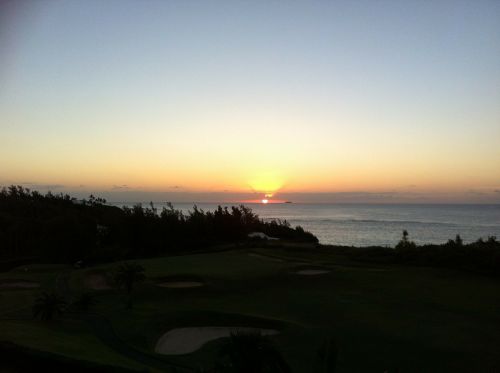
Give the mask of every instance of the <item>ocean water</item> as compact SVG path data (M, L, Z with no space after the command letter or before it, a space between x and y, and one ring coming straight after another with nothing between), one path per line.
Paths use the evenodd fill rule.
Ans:
M443 243L459 234L466 243L490 236L496 236L500 239L500 205L443 205L435 204L415 205L403 204L399 205L345 204L297 204L248 204L262 219L285 219L293 226L299 225L316 235L321 243L355 246L368 246L372 245L393 246L400 240L403 230L408 230L411 240L419 244L432 243ZM178 203L173 206L186 212L192 208L194 204ZM204 210L214 210L218 204L198 203L198 207ZM112 203L117 206L132 205L131 203ZM154 203L159 210L166 204L160 203Z

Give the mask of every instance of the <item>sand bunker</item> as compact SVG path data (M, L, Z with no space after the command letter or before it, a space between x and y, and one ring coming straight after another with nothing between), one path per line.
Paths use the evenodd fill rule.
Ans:
M197 281L169 281L165 282L156 284L157 286L171 288L190 288L204 286L204 283Z
M295 272L296 274L303 275L319 275L328 273L332 272L330 270L322 269L305 269L303 270L299 270Z
M94 290L108 290L112 288L108 282L107 278L104 274L96 273L90 273L85 276L84 281L85 286Z
M275 335L279 333L277 330L245 327L189 327L187 328L176 328L166 333L159 339L155 348L155 352L168 355L176 355L192 353L200 348L205 344L210 341L225 337L229 337L232 332L259 332L263 335Z
M8 281L0 282L0 289L30 289L39 288L40 286L41 285L35 282L22 280L10 280L12 281Z

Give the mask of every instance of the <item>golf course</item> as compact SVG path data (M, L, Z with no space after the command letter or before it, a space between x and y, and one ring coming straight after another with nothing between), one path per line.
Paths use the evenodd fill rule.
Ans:
M335 350L335 372L494 372L500 370L500 279L496 277L450 269L390 264L378 264L356 261L337 251L314 245L267 245L263 244L188 255L162 257L129 261L144 268L144 280L135 284L129 295L114 283L113 276L121 262L75 268L69 265L27 264L0 273L0 341L55 357L76 360L91 367L103 366L111 370L192 372L208 370L217 359L221 345L233 331L257 331L271 340L294 372L320 372L320 349L328 340ZM49 321L33 318L33 302L44 292L55 292L68 301L84 293L93 298L85 310L69 310Z

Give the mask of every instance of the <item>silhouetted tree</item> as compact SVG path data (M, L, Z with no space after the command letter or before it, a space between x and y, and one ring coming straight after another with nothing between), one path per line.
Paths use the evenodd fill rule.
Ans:
M463 246L463 241L459 234L458 233L453 241L453 239L449 239L446 245L452 247L459 248Z
M396 245L396 249L400 250L403 249L414 249L416 248L416 244L412 241L409 240L409 235L407 231L408 230L403 230L403 233L402 238L398 244Z
M55 316L61 316L66 309L67 303L63 297L55 293L51 293L43 292L35 301L35 303L32 309L34 318L38 318L38 317L42 320L48 321L52 320Z
M196 206L186 214L169 204L159 212L151 202L146 208L139 204L132 207L119 208L107 205L104 199L91 195L88 199L78 200L67 195L48 193L44 195L20 186L11 186L0 191L0 259L40 255L43 261L70 263L82 260L87 262L121 260L134 258L149 257L192 250L223 243L229 243L246 241L248 234L255 231L286 240L316 243L318 238L300 228L292 228L288 222L279 220L263 221L246 206L219 207L213 211L204 211Z
M272 343L270 339L264 336L259 332L236 331L232 333L221 349L221 356L225 360L221 363L218 371L222 372L241 373L288 373L292 371L279 352Z
M97 302L93 294L88 292L84 292L84 293L79 294L76 298L71 304L71 308L76 311L83 312L87 312L90 308L92 306L97 303Z
M145 277L144 273L145 269L140 265L136 263L125 263L119 266L115 276L115 280L118 286L126 289L127 294L131 293L135 284L139 283L144 281Z
M143 282L145 279L144 273L145 269L140 265L136 263L124 263L118 267L118 269L115 275L115 282L119 288L125 288L128 297L127 302L127 308L132 308L132 300L131 295L133 288L135 284Z
M322 345L317 352L316 363L314 368L313 373L332 373L336 372L336 366L337 362L338 350L336 345L333 339L328 338Z

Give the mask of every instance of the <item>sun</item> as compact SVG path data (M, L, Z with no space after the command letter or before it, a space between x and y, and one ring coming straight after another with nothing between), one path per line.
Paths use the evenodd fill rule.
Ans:
M268 204L269 202L269 200L267 199L262 199L261 202L263 204Z

